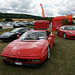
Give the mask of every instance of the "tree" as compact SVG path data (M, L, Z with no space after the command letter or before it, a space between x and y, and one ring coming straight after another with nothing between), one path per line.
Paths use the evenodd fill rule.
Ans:
M5 18L5 21L13 21L12 18Z

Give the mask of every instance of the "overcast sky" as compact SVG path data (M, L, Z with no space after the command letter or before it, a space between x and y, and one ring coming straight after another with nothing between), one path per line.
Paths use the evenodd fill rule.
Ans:
M33 15L38 16L42 16L42 11L40 6L40 2L42 4L44 9L45 15L47 17L48 17L63 16L67 14L69 15L72 14L75 16L75 1L73 0L0 0L0 12L15 13L20 13Z

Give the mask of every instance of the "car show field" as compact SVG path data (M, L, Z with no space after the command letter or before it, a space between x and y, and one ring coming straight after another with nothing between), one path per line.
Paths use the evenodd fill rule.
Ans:
M4 1L5 0L1 0L0 3L1 4L0 11L0 75L75 75L75 10L73 9L75 5L74 1L63 0L59 1L55 0L46 0L48 1L42 0L10 0L12 1L8 0Z
M75 75L75 40L64 39L63 37L56 37L58 36L54 33L56 32L51 31L55 34L55 45L53 47L51 51L51 58L48 60L44 61L44 62L41 66L37 67L33 67L21 66L17 66L6 64L4 64L1 58L1 55L0 58L0 75ZM10 42L2 42L0 39L0 55L3 50ZM13 30L14 29L0 29L0 35L5 32ZM31 26L29 27L27 28L34 28Z

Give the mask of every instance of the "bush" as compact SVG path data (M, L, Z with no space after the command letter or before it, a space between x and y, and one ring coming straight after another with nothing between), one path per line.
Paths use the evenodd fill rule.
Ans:
M1 17L0 17L1 20L3 18Z
M49 17L48 19L47 17L47 21L50 21L51 24L53 17Z
M74 25L74 21L70 22L73 24L71 25Z

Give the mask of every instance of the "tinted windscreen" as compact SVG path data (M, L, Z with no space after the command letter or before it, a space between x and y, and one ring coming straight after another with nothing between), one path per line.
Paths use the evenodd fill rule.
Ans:
M45 32L41 31L28 31L22 35L19 39L28 40L37 40L42 39L40 38L46 39L46 37Z
M75 30L75 26L68 26L63 29L67 30Z

